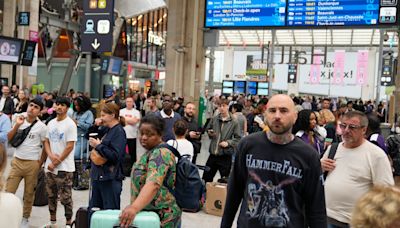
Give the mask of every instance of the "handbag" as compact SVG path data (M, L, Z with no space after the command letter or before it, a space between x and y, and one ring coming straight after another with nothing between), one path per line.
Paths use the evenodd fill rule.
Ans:
M37 120L35 120L30 126L22 130L18 130L16 134L14 136L9 142L9 144L13 147L17 147L21 145L24 141L28 135L33 126L36 124Z

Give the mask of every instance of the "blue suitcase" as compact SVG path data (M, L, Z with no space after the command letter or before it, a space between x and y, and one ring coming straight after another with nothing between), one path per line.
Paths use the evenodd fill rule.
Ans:
M103 210L97 211L92 214L90 228L110 228L119 227L119 218L121 211L119 210ZM138 213L135 218L133 222L132 227L143 228L160 228L160 222L159 215L154 212L150 212L144 211Z

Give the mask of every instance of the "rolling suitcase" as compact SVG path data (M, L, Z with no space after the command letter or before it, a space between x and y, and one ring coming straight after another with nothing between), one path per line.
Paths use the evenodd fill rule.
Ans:
M76 170L74 174L74 180L73 189L76 190L87 190L89 187L89 169L87 169L88 156L84 157L83 155L84 149L83 140L85 136L84 134L81 135L80 152L80 160L76 160L75 163L75 168ZM86 152L88 155L88 147L89 143L87 141L86 146Z
M100 211L96 211L91 218L91 223L90 228L108 228L119 227L119 222L120 224L119 218L121 211L119 210L104 210ZM160 228L160 220L158 215L154 212L142 211L137 214L133 222L132 227L143 228Z

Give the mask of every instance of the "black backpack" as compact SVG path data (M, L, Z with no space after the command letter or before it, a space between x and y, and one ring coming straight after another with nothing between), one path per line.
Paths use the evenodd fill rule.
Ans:
M181 156L179 152L173 147L167 144L162 144L156 148L167 148L178 158L178 162L176 166L176 177L175 188L173 189L168 188L171 193L175 196L178 205L183 211L192 212L198 212L201 208L201 201L202 194L204 190L204 185L200 176L199 171L199 167L194 164L185 156ZM168 186L165 183L164 186Z
M388 154L392 160L392 165L394 170L394 174L397 176L400 176L400 135L398 134L394 135L390 135L386 140L386 143L388 151Z

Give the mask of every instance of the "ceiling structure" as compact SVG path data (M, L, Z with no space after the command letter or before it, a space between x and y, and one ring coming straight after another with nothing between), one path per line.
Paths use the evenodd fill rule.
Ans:
M380 36L379 29L304 29L300 30L276 30L276 38L275 45L283 45L306 46L319 45L355 47L364 46L379 46ZM260 46L263 44L268 44L272 39L272 35L271 30L219 30L219 46ZM384 42L384 45L389 46L397 46L398 42L397 32L391 31L386 31L388 40Z

